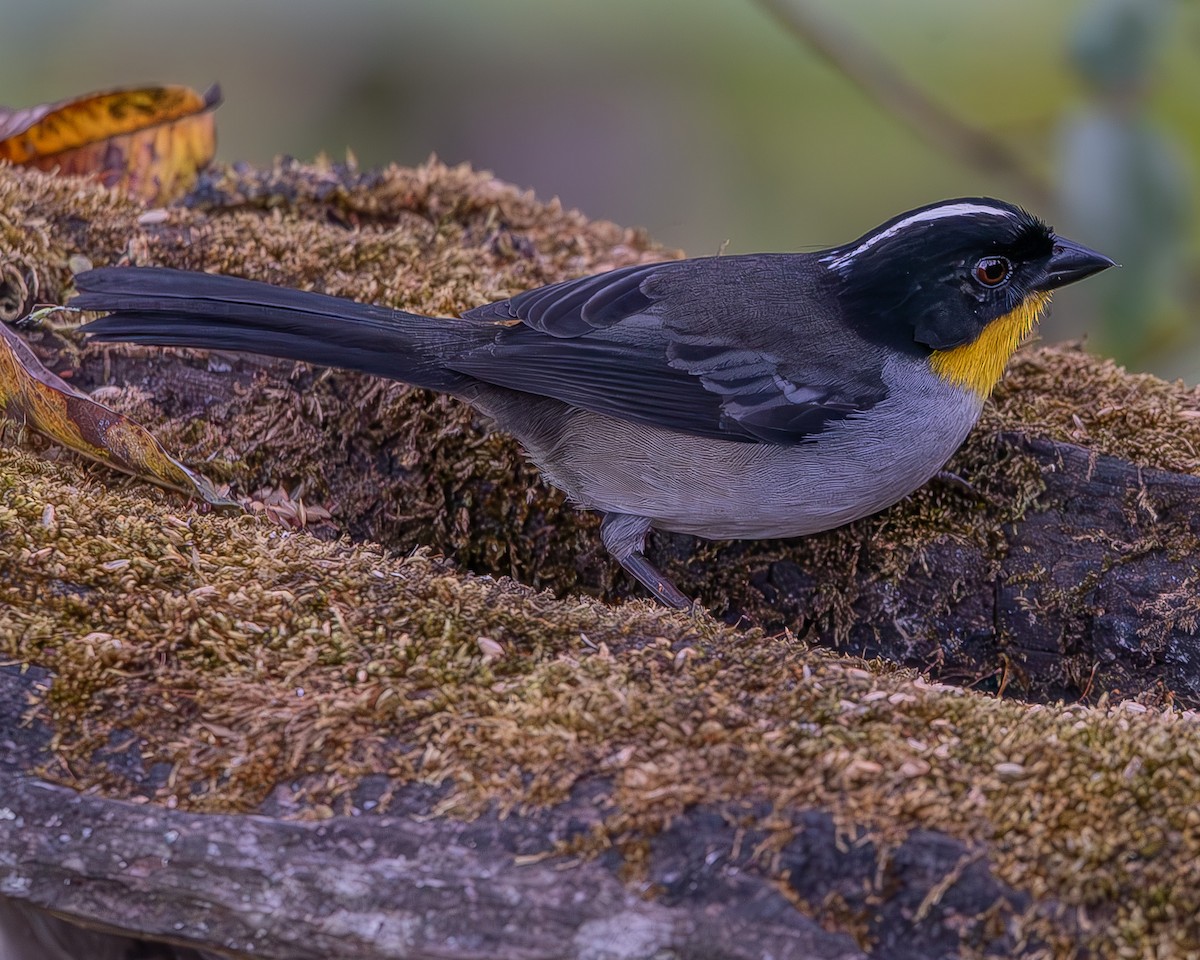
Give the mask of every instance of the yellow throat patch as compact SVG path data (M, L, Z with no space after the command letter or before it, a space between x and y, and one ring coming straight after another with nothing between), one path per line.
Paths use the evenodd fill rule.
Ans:
M931 368L944 380L972 390L986 399L1002 375L1011 356L1038 322L1051 298L1050 292L1038 292L1029 295L1017 308L988 324L974 341L946 350L935 350L931 358Z

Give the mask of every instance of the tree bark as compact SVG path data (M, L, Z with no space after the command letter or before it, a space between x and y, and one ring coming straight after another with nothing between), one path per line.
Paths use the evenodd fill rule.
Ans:
M1012 939L988 932L997 917L1012 917L1029 901L991 877L985 855L937 833L919 833L885 856L869 843L838 837L829 814L814 811L796 818L795 837L778 855L778 865L796 877L787 893L813 903L840 896L848 912L869 911L873 945L867 953L846 933L827 932L767 879L752 853L763 834L741 830L719 811L695 808L652 843L643 882L624 884L613 860L537 859L580 811L567 808L532 817L484 818L472 823L390 816L299 823L252 816L194 815L78 794L31 778L0 774L5 816L0 828L0 860L5 876L3 895L25 905L54 911L96 930L242 957L296 960L415 958L446 960L645 960L665 956L756 960L764 956L816 960L886 957L901 960L954 955L964 933L973 933L996 951L1015 949ZM886 876L887 897L878 901L880 878Z
M953 539L931 544L921 565L900 587L872 577L871 564L864 564L853 587L852 620L844 646L851 652L907 663L956 681L985 679L984 688L1026 693L1035 699L1094 699L1102 693L1126 697L1167 695L1188 706L1200 705L1200 549L1200 477L1145 468L1080 446L1010 432L996 437L996 457L1023 455L1035 463L1045 487L1022 517L1002 525L1004 540L971 543ZM780 615L779 623L803 622L820 585L793 562L780 559L755 575L754 583Z
M630 877L620 851L586 860L551 855L555 845L591 830L610 790L601 777L578 785L567 804L525 814L463 822L431 815L436 795L427 789L394 784L391 813L299 822L261 815L200 815L79 793L24 772L52 764L51 730L43 724L9 723L46 693L44 672L0 669L0 719L6 732L0 747L0 934L41 933L29 960L58 960L50 946L87 944L89 957L193 960L197 955L298 960L420 958L434 960L640 960L672 955L703 960L755 960L764 956L802 960L916 960L955 955L964 938L1010 956L1018 945L1001 922L1029 910L1032 900L993 877L985 851L931 830L914 831L898 848L883 848L860 830L845 832L829 810L793 811L785 845L767 844L779 831L778 813L751 802L691 809L648 842L640 876ZM869 947L817 921L824 915L840 924L855 916Z

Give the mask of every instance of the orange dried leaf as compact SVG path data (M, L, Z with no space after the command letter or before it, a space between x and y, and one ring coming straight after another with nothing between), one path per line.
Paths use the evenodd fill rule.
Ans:
M220 90L215 86L202 94L181 85L100 92L63 102L15 111L0 109L0 160L68 174L97 176L106 186L116 187L149 203L164 203L186 192L215 154L215 125L212 111L220 102Z
M109 409L76 390L45 367L16 333L0 322L0 414L20 424L28 426L70 449L106 465L201 499L219 509L238 509L236 502L221 497L209 482L171 457L147 430L125 416Z

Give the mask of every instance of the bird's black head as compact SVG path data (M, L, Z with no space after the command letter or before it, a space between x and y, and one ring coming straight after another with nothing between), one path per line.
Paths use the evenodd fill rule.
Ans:
M945 351L976 341L989 325L1027 307L1034 316L1051 290L1114 265L1110 259L1055 235L1045 223L1018 207L994 199L964 198L934 204L904 213L859 238L824 255L821 262L836 275L845 318L865 336L904 349Z

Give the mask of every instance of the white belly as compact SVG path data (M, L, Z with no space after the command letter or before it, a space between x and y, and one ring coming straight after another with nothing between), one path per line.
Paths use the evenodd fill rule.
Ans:
M812 441L792 446L712 440L643 426L579 411L570 416L551 444L526 443L532 457L552 481L585 507L649 518L655 528L719 539L789 538L829 529L886 508L926 482L963 442L983 407L978 395L946 383L929 374L914 375L912 362L884 373L893 388L890 397L861 417L837 422Z

